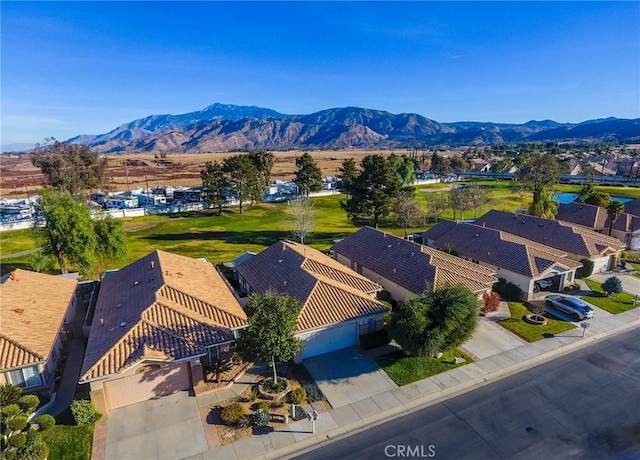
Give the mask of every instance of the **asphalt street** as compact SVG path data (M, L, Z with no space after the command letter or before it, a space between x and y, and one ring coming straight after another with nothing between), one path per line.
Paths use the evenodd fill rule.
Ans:
M396 458L485 459L640 459L640 328L630 331L460 396L371 428L350 437L327 443L318 449L299 455L299 459L373 459Z

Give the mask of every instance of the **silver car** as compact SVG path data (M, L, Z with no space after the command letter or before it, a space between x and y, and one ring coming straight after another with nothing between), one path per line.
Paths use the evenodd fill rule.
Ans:
M575 297L566 297L555 295L545 297L546 304L555 308L560 311L576 317L578 320L591 319L594 317L594 312L593 308L581 300Z

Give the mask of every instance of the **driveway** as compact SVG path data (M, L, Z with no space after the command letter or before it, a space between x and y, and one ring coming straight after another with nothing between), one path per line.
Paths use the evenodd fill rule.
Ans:
M171 460L184 458L204 452L208 449L206 439L196 398L191 398L186 391L157 399L143 402L111 411L108 415L105 460L135 460L148 459Z
M372 358L366 355L357 346L306 359L303 363L333 408L341 407L367 398L386 391L398 388L395 383L378 365Z
M482 359L491 356L520 347L528 342L526 342L489 319L484 318L479 321L478 328L470 340L461 347L464 351L478 359Z

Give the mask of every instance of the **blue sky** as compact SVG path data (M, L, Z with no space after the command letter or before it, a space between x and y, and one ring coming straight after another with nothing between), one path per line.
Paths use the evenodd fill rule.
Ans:
M215 102L266 107L288 114L310 113L332 107L356 106L398 112L414 112L441 122L469 120L520 123L533 119L553 119L560 122L576 122L603 117L640 118L640 2L300 2L19 2L1 1L1 143L39 142L49 135L63 140L78 134L104 134L122 123L153 114L176 114L199 110Z

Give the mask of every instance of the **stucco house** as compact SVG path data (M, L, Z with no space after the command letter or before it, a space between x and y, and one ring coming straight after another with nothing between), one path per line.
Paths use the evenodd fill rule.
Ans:
M626 212L620 214L615 221L611 222L606 209L598 206L575 202L565 204L560 204L558 208L558 212L556 217L558 220L587 227L599 233L609 235L609 231L611 226L611 236L616 238L625 244L626 248L631 249L640 249L640 217Z
M551 290L560 291L575 280L575 270L583 265L579 262L568 258L566 253L538 243L501 231L472 224L444 221L423 233L423 241L430 246L437 248L450 248L457 256L494 270L497 276L518 286L522 291L524 300L530 300L539 288L541 280L548 280L551 284Z
M104 278L99 293L80 376L80 383L90 383L91 397L99 411L105 413L115 408L193 388L203 381L202 366L230 354L240 329L247 326L246 315L228 283L218 271L208 262L157 250Z
M64 277L38 273L21 269L17 269L0 278L0 383L9 383L21 387L24 392L48 393L53 389L57 366L62 354L62 343L66 336L65 323L69 323L75 316L77 306L75 293L77 285L77 280Z
M254 256L236 266L238 281L243 294L274 292L288 294L300 300L302 307L297 324L297 336L303 341L304 347L301 353L295 357L296 361L348 347L358 345L360 335L383 328L383 315L388 308L376 299L376 293L383 289L380 285L345 267L328 256L312 248L290 241L280 241Z
M615 268L620 257L620 253L624 248L624 244L615 238L607 236L581 226L566 222L503 211L492 210L475 220L476 225L489 227L527 239L565 252L569 258L579 261L584 258L591 260L594 265L593 272L596 273Z
M439 288L449 284L463 284L479 297L485 292L490 291L493 284L498 281L493 270L456 257L436 249L427 247L369 227L364 227L357 232L347 237L333 246L334 256L336 260L384 287L396 301L405 301L422 293L429 287Z

